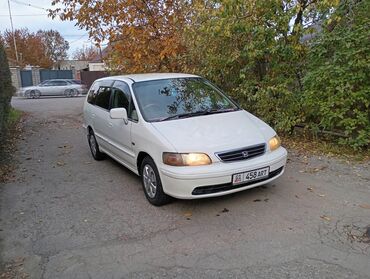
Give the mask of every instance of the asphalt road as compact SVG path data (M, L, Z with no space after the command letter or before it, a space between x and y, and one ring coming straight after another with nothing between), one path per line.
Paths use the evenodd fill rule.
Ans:
M324 157L304 156L290 150L288 166L285 174L273 183L257 188L228 196L217 198L185 201L177 200L166 206L158 208L151 205L145 199L139 178L111 159L98 162L93 160L89 151L86 138L81 127L83 98L53 98L34 100L15 98L12 106L27 112L24 129L14 157L18 165L12 180L0 186L1 218L0 223L2 278L229 278L370 278L370 243L365 231L370 224L370 177L369 164L357 164Z

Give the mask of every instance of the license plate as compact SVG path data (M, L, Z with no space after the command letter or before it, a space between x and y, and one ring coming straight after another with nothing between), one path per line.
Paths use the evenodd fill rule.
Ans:
M252 181L254 180L258 180L263 178L268 177L269 173L269 167L264 167L266 168L262 168L255 170L249 171L241 173L235 174L232 177L232 181L233 185L239 184Z

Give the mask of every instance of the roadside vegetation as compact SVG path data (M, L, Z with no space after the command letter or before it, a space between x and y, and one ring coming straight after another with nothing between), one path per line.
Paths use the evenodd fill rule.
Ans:
M21 120L22 113L12 108L10 104L11 98L13 94L14 89L11 83L11 78L7 60L3 46L0 41L0 144L0 182L5 181L8 177L13 166L10 161L11 155L15 149L15 142L14 138L18 135L19 128L18 125L20 118Z
M106 60L113 73L156 72L180 71L200 74L215 82L232 96L245 108L265 120L280 133L290 136L297 126L303 127L307 137L321 137L337 144L357 150L369 148L370 139L370 85L369 53L370 45L370 2L365 0L272 0L260 1L256 0L236 1L225 0L123 1L100 1L88 0L83 2L76 0L54 0L55 9L50 11L52 16L68 20L77 20L79 26L88 30L92 39L99 45L104 40L109 40L110 55Z
M11 74L9 68L8 62L3 45L0 41L0 138L3 138L5 135L9 120L9 116L11 113L11 108L10 103L12 95L13 95L14 89L11 82Z

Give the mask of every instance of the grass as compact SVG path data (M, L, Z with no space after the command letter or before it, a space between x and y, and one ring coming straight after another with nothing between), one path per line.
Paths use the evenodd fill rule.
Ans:
M12 157L16 149L16 143L21 131L20 123L23 113L11 107L7 118L6 129L5 135L2 135L1 143L0 148L0 183L8 181L12 175L13 170L15 166L15 163Z
M8 124L7 122L8 129L12 130L12 127L18 123L22 116L22 112L13 108L11 108L9 112L8 118L7 120Z

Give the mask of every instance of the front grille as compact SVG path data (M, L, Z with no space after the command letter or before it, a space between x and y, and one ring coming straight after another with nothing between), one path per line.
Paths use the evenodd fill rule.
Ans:
M215 185L207 186L203 186L195 188L192 192L192 195L202 195L216 193L220 192L227 191L243 187L253 184L268 180L278 175L282 172L284 167L280 167L280 168L270 172L268 177L263 178L258 180L250 181L242 184L234 185L233 186L232 182L228 183Z
M243 148L230 151L216 153L216 157L217 155L219 157L221 161L228 162L238 161L243 160L250 159L264 154L265 153L266 145L264 144L260 144L252 146Z

